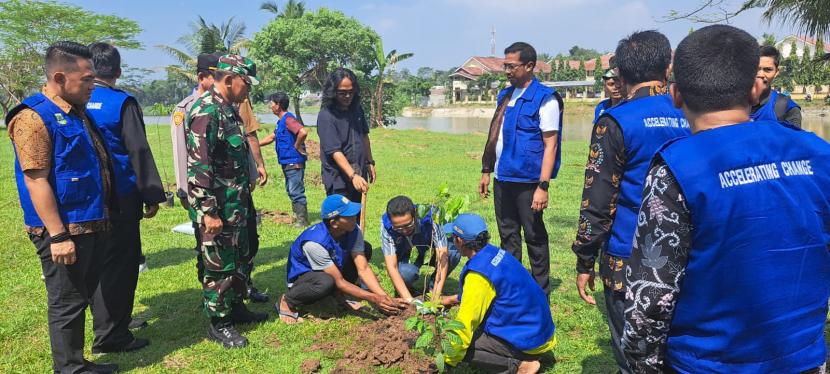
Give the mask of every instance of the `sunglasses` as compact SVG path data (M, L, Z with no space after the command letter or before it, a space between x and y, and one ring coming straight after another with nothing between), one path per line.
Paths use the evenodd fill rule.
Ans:
M354 90L337 90L336 93L337 96L344 97L350 97L354 95Z
M398 226L393 226L393 230L397 231L398 232L407 232L414 228L416 224L415 220L414 219L409 223L404 225Z

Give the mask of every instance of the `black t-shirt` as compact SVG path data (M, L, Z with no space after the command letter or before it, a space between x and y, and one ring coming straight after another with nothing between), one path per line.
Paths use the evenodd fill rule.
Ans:
M343 189L351 186L349 176L344 174L337 166L332 157L334 153L339 151L343 153L355 171L362 176L366 177L368 166L368 152L367 147L363 140L363 136L369 134L369 128L362 107L358 105L354 109L346 112L337 109L321 108L317 118L317 132L320 139L322 173L322 180L327 191Z

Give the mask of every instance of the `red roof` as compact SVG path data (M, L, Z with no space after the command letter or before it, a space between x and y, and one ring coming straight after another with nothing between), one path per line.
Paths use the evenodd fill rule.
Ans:
M806 44L808 44L814 47L815 47L816 43L817 43L817 39L808 37L803 35L790 35L793 36L798 40ZM824 44L824 52L826 53L830 53L830 45L826 44Z
M603 72L604 71L610 68L610 58L613 57L613 54L609 53L601 56L600 57ZM586 72L591 72L595 71L596 59L584 60L584 65ZM567 62L568 66L572 69L578 69L580 64L580 60L568 60ZM555 65L559 66L561 62L564 66L565 61L554 61Z
M485 72L492 72L499 73L503 72L503 68L504 58L497 57L493 57L473 56L467 61L474 60L478 61L484 68ZM547 63L543 61L537 61L535 70L536 72L551 73L551 66ZM458 69L464 68L473 73L469 69L464 66Z

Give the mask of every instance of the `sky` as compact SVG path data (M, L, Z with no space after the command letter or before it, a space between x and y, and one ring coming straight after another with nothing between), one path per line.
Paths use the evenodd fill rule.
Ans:
M661 22L671 10L687 11L697 8L704 0L661 1L655 0L624 1L618 0L430 0L398 1L356 0L326 1L306 0L306 10L312 10L323 7L339 10L373 28L382 38L386 49L414 53L414 57L399 64L398 68L407 68L414 72L420 67L426 66L442 70L462 65L470 56L490 56L491 28L496 29L496 55L500 55L504 48L515 41L525 41L534 46L538 53L565 54L573 45L605 52L613 51L618 40L636 30L656 29L667 35L674 48L691 29L706 26L686 21ZM78 0L67 2L98 13L111 14L135 20L143 30L136 38L144 45L143 50L122 51L122 61L130 66L160 70L176 61L155 46L162 44L184 47L176 42L179 37L191 31L190 26L200 15L211 23L219 24L232 17L245 23L249 38L273 18L272 14L258 9L263 0L204 0L200 1L118 0ZM734 26L739 27L760 38L763 33L774 33L779 39L794 32L791 28L763 21L760 9L741 13L729 22ZM731 9L738 9L741 0L725 0L725 5ZM280 6L286 1L278 0Z

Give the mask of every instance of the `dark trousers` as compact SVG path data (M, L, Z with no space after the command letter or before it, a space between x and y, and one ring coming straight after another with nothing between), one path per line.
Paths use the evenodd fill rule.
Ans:
M355 190L353 186L350 182L345 188L335 188L332 186L325 186L326 195L329 196L335 194L339 194L345 197L351 201L357 203L361 203L362 196L362 192Z
M632 372L623 354L623 349L621 343L625 321L625 291L614 291L609 287L604 287L604 296L607 313L606 320L610 331L611 345L614 358L622 374L627 374Z
M101 268L99 285L94 294L91 307L93 318L93 327L95 335L92 347L104 350L118 350L134 340L134 336L129 330L138 278L138 269L141 253L140 220L111 220L112 227L111 236L101 257L103 262Z
M322 271L311 271L301 275L295 281L285 294L285 299L290 308L294 310L303 305L309 305L331 295L337 290L334 278L328 274ZM353 259L350 255L343 258L343 266L340 270L343 277L346 281L353 283L357 283L359 276ZM371 246L367 246L364 253L368 262L371 260L372 250Z
M534 193L537 188L538 183L524 183L502 182L496 179L493 190L496 220L501 240L501 247L512 254L516 258L521 262L522 256L522 232L523 230L533 277L546 294L550 295L550 283L549 279L550 265L550 258L548 242L548 234L544 224L542 212L534 212L531 208Z
M516 373L521 362L522 361L540 360L540 356L530 355L518 350L503 340L487 333L479 328L474 335L463 361L469 363L476 368L486 373Z
M28 235L36 248L41 262L47 294L49 332L54 371L64 374L83 372L85 363L83 355L85 323L85 311L99 282L99 270L101 266L102 255L105 251L109 236L108 232L94 233L72 236L76 253L76 262L71 265L56 264L51 260L50 235L45 231L42 235Z
M252 276L252 272L254 268L254 260L259 248L259 239L257 221L257 213L254 206L253 199L250 198L249 213L247 219L248 241L249 248L248 253L249 257L240 259L248 262L248 266L244 267L246 278L246 285L249 292L253 287Z

